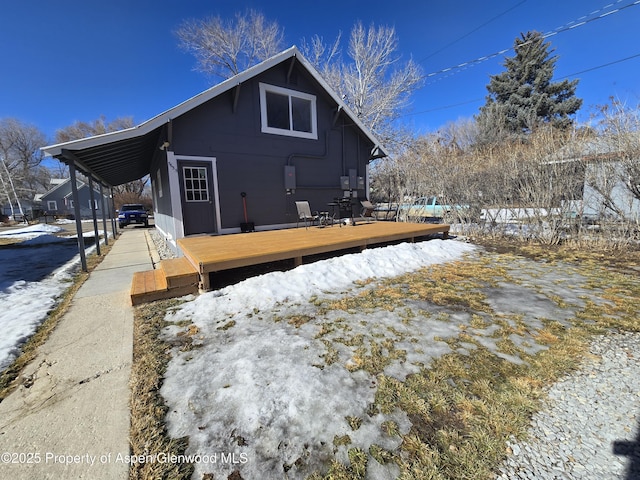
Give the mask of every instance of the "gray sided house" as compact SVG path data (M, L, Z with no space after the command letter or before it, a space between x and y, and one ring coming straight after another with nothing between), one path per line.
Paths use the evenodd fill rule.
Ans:
M579 142L558 153L558 157L565 163L578 165L582 175L582 199L576 210L584 219L596 221L608 219L613 220L630 220L636 223L640 221L640 199L632 192L640 190L640 178L636 178L640 161L638 157L624 152L625 138L620 139L596 138Z
M28 218L34 218L38 211L38 203L27 200L21 200L19 204L17 202L5 203L0 208L0 221L4 221L11 217L17 221L23 221L23 215L27 215Z
M338 197L351 197L354 203L368 197L369 161L387 155L373 135L358 119L294 46L287 50L209 89L173 108L134 128L45 148L45 152L93 176L98 181L111 187L150 174L156 227L177 252L177 239L194 234L223 234L241 232L241 224L254 223L256 231L297 226L296 201L307 200L312 210L330 210L328 204Z
M72 197L72 185L70 179L65 179L59 182L53 181L50 190L38 197L40 205L40 209L45 215L58 217L73 218L75 213L74 206L74 201ZM89 186L84 182L77 180L77 185L81 217L83 219L88 219L92 218L92 204ZM94 188L94 196L93 205L98 218L102 218L103 203L101 200L99 190Z

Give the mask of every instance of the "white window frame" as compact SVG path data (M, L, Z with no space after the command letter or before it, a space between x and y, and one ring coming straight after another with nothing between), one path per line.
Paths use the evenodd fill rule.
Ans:
M317 123L316 96L309 94L297 91L262 83L259 84L260 95L261 117L261 131L264 133L282 135L308 139L318 140ZM290 129L281 129L268 126L267 106L266 95L269 92L289 97L289 115ZM293 116L291 110L291 97L300 98L311 102L311 132L299 131L293 129Z
M210 179L206 167L185 165L183 168L183 173L184 201L188 203L202 203L210 201L209 186ZM185 174L187 170L196 171L204 171L204 177L186 177ZM188 196L189 191L193 194L197 191L200 198L196 199L196 198L189 199ZM187 181L198 181L198 187L193 184L188 188ZM202 186L202 181L204 181L204 189Z
M93 210L100 210L100 208L99 203L97 199L94 199L93 202L93 206L94 206ZM91 211L92 202L90 198L88 201L89 208Z
M47 210L50 211L57 211L58 209L56 200L48 200L47 203Z

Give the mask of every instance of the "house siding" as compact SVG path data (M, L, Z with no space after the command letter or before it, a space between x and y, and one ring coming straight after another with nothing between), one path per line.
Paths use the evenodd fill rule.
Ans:
M65 216L71 216L75 215L75 210L71 203L72 199L71 183L70 180L59 185L55 188L43 195L40 200L41 207L48 215ZM80 206L81 219L87 219L92 218L92 211L90 207L90 191L88 185L81 183L78 188L78 194ZM96 213L98 218L102 218L103 205L99 190L94 190L94 199L98 205ZM55 201L57 206L55 211L47 209L49 201ZM107 205L107 217L109 217L109 198L104 200Z
M164 151L159 151L151 165L150 174L152 192L152 196L154 204L154 225L161 232L176 255L178 251L175 240L181 236L181 232L177 231L171 199L171 192L169 176L169 168L167 160L167 153ZM160 184L158 182L159 178Z
M583 206L584 210L583 215L587 218L597 219L602 218L608 218L632 220L636 222L640 221L640 202L621 181L624 176L623 168L617 160L606 163L598 162L592 162L587 165L584 185ZM607 191L608 198L612 201L619 213L606 207L605 197L590 185L590 181L598 181L603 191Z
M291 82L287 82L290 62L284 62L241 84L234 111L235 89L231 90L193 109L174 120L172 127L171 149L175 155L216 157L222 230L238 228L244 217L241 192L246 192L248 219L263 227L295 224L297 215L294 201L309 200L312 210L326 210L328 202L343 194L339 179L353 169L358 176L365 177L372 143L342 113L333 125L337 106L306 70L297 63L292 71ZM262 133L261 128L259 82L316 95L318 134L317 140ZM294 165L296 172L296 190L288 193L284 184L285 165ZM170 206L162 204L156 208L165 214ZM365 196L364 188L356 194L361 198Z

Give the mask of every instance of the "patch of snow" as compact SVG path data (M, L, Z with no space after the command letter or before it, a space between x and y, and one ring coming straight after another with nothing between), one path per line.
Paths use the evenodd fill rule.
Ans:
M51 309L55 307L60 296L68 287L73 275L79 266L77 236L59 237L51 234L65 230L52 225L39 224L3 232L1 236L23 239L20 243L4 247L0 251L0 303L4 308L0 309L0 371L4 370L19 355L22 344L31 337ZM89 253L96 245L86 248Z
M58 233L65 230L61 227L57 227L53 225L43 224L34 224L26 227L8 230L0 233L0 238L21 238L25 239L38 237L44 234Z
M0 323L3 333L0 337L0 371L4 370L20 353L20 346L31 336L46 317L48 313L57 303L57 299L66 289L76 267L78 261L73 261L66 264L41 281L29 282L22 280L16 281L0 291L0 302L6 307L0 310Z
M432 241L383 247L301 266L286 272L272 272L201 296L166 316L172 322L191 322L199 331L194 337L197 348L184 352L174 351L161 392L169 407L167 422L170 435L176 437L189 436L188 454L217 455L217 463L197 463L193 478L201 478L207 471L224 478L236 469L246 478L282 478L285 471L288 478L301 478L316 470L322 470L335 451L336 458L346 461L348 448L333 446L335 436L349 435L352 446L367 450L372 443L394 449L398 438L382 435L381 423L393 417L365 413L374 399L378 379L363 370L348 371L343 361L333 363L323 361L328 348L318 336L320 325L312 320L298 327L278 319L293 313L304 314L311 297L330 298L353 292L355 281L395 276L433 264L455 260L474 250L475 246L451 240ZM396 316L383 317L366 322L349 322L354 334L362 334L373 340L372 324L381 329L395 328L399 348L407 349L407 359L395 361L384 370L386 374L402 378L418 369L416 363L426 363L430 357L450 351L444 342L417 342L423 346L428 343L434 350L418 352L409 337L429 338L452 335L458 327L434 319L406 327ZM362 419L361 427L354 431L345 419L348 415ZM396 423L408 429L409 421L403 414L394 416ZM170 339L184 328L173 325L164 334ZM238 463L219 461L231 454L245 460ZM338 355L348 357L354 351L345 346ZM394 473L389 468L380 466L379 470Z

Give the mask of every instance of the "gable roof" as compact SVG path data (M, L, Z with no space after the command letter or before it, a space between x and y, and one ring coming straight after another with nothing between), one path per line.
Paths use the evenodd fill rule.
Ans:
M297 48L294 46L214 86L176 106L134 127L110 133L43 147L42 151L47 155L57 158L66 163L73 161L78 169L109 185L115 186L138 179L149 173L152 157L160 147L160 135L164 126L170 121L290 58L294 58L301 63L332 99L371 141L375 146L372 152L372 158L387 156L386 152L370 130L366 127L323 79L316 69L307 61Z

